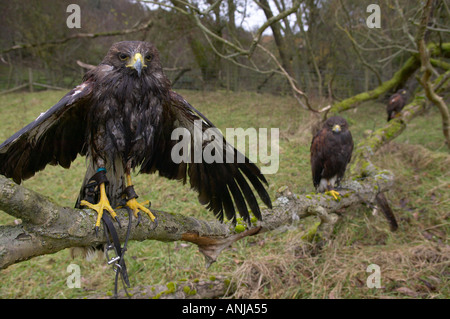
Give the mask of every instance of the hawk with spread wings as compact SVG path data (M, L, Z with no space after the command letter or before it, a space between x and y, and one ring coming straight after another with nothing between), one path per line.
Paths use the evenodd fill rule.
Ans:
M221 220L225 217L235 222L237 213L250 223L249 210L260 220L262 215L254 190L267 206L271 208L271 201L265 187L267 181L258 167L225 141L203 136L201 141L195 141L194 122L201 123L201 133L215 126L178 94L172 91L170 83L163 71L157 49L150 42L126 41L113 44L101 64L86 73L82 83L70 91L56 104L0 145L0 173L18 183L30 177L50 164L68 168L78 155L87 156L87 170L76 207L88 206L98 212L95 230L99 227L103 211L107 210L115 219L115 207L124 204L131 208L135 216L144 211L153 222L155 217L145 204L138 202L131 178L132 169L138 168L140 173L158 173L164 177L186 182L189 177L190 186L197 191L199 200ZM190 132L190 153L184 155L185 160L180 161L172 158L172 149L183 137L173 138L172 133L176 128L182 128ZM194 160L194 145L200 145L201 150L212 146L222 148L223 159L236 159L212 162ZM93 176L97 176L96 196L93 202L86 190ZM239 155L244 161L235 161Z
M339 193L335 191L344 175L347 165L350 161L354 145L351 133L348 127L348 122L343 118L338 116L334 116L327 119L320 130L316 134L313 138L310 150L310 159L314 186L318 192L323 192L328 191L336 200Z

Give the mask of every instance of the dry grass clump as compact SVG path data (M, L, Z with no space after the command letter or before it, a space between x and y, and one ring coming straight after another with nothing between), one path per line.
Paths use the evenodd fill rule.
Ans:
M450 166L450 156L448 153L440 152L433 152L424 146L415 144L402 144L391 142L382 147L379 152L379 157L386 160L391 158L385 156L388 154L394 155L399 161L403 162L405 161L413 167L419 168L422 170L433 169L437 169L447 174L450 174L448 169Z
M338 238L319 251L315 245L304 242L300 239L301 233L297 231L296 240L289 235L291 242L284 240L285 247L264 256L255 254L247 259L237 268L232 277L232 285L235 290L233 298L401 298L407 297L422 298L447 298L446 292L448 288L450 271L450 245L427 242L409 243L394 245L377 245L369 246L360 244L346 245ZM367 271L367 267L372 264L380 266L381 288L368 288L367 283L368 277L373 273Z

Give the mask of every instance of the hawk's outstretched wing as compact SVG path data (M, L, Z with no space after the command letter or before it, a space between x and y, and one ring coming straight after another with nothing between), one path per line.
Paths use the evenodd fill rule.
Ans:
M85 119L90 98L93 90L92 82L87 80L70 91L56 104L25 127L16 133L0 145L0 173L20 184L22 180L32 177L37 172L45 168L46 164L59 165L67 169L79 153L83 153L83 148L85 141Z
M267 184L267 181L257 166L228 143L210 121L186 101L183 97L172 91L171 96L171 115L164 126L166 130L162 134L156 149L159 154L152 157L152 162L144 163L140 171L144 173L151 173L157 171L166 178L186 181L189 175L190 186L199 193L199 201L215 214L219 219L223 221L224 211L227 218L236 221L236 207L242 217L249 223L250 219L248 208L259 219L261 219L261 212L256 198L250 186L251 184L266 205L271 208L271 200L263 184ZM186 156L184 161L177 161L172 158L172 151L174 146L183 139L178 136L172 140L172 131L178 128L183 128L190 132L189 154L181 154ZM194 154L196 146L200 148L201 155L206 148L215 148L215 152L222 150L222 163L212 162L208 163L203 157L201 161L195 161ZM197 140L194 123L201 123L202 140ZM207 129L215 129L214 134L209 134L211 130Z

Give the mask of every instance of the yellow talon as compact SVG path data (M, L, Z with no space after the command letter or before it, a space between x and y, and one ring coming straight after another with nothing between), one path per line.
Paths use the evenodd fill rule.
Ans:
M142 211L144 212L148 215L152 222L154 222L155 218L155 217L148 208L147 208L143 205L148 205L150 201L146 201L142 203L139 203L134 197L133 199L129 200L126 205L131 208L135 217L137 218L138 217L137 213L140 211Z
M332 190L326 192L327 195L331 195L334 199L334 200L338 201L340 199L340 195L339 192Z
M149 201L148 200L141 203L140 203L135 199L137 198L133 198L129 200L128 200L126 205L132 210L135 217L138 218L137 212L141 211L145 212L148 215L152 222L156 221L155 220L155 217L148 208L147 208L143 205L149 205ZM126 174L126 178L127 184L128 187L133 186L130 174Z
M95 226L96 228L100 227L101 217L102 219L103 211L106 209L110 214L113 219L116 219L117 214L115 212L111 206L107 197L105 189L105 184L104 183L100 184L100 199L98 203L97 204L93 204L84 200L83 200L79 203L83 206L86 206L98 212L97 220Z

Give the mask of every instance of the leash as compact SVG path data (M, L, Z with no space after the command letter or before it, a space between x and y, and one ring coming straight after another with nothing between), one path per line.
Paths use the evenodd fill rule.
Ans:
M102 216L103 227L106 240L105 253L108 265L111 265L115 273L114 294L113 298L118 298L118 282L120 277L126 294L130 299L130 296L126 288L130 288L130 284L124 257L126 251L132 223L132 212L130 208L126 207L129 217L129 221L123 248L121 245L120 240L115 227L108 213L104 213ZM100 168L88 181L85 187L84 199L92 203L98 202L99 196L98 186L102 183L108 184L109 183L106 177L106 169ZM110 250L115 252L115 256L110 258L109 254ZM98 228L95 229L97 236L98 234ZM118 219L119 229L121 225Z
M130 208L126 207L128 211L129 219L126 235L124 243L122 247L116 230L114 226L110 217L106 213L102 217L104 232L106 238L107 244L105 248L105 253L108 265L112 265L112 268L115 273L114 294L113 298L118 298L118 282L120 277L125 292L128 298L132 297L128 294L127 288L130 288L130 284L126 266L124 257L127 249L127 245L129 237L131 231L132 217L132 213ZM115 252L115 256L110 258L109 254L110 250ZM110 236L112 240L111 243Z

